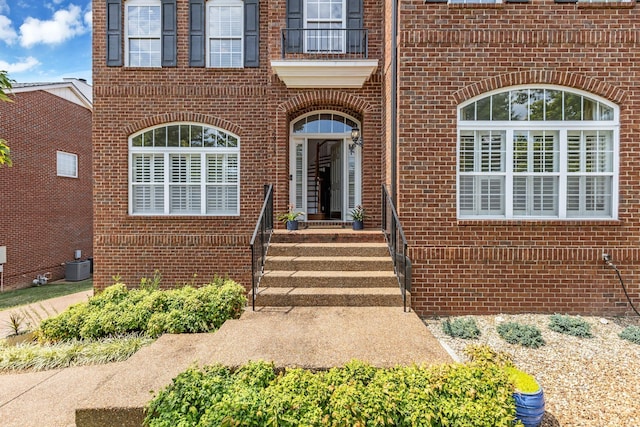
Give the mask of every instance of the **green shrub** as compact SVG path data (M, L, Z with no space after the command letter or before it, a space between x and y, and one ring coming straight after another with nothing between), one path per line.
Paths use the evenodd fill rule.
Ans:
M145 289L128 290L124 284L118 283L109 287L92 298L86 303L76 305L57 316L44 320L41 324L38 335L41 340L51 342L76 339L96 339L131 333L144 333L155 338L163 333L190 333L207 332L217 330L227 319L239 317L246 303L244 288L230 280L218 279L213 283L197 288L186 286L180 289L163 291L155 289L156 282L147 283Z
M442 324L442 328L445 333L450 336L465 339L477 339L480 335L480 331L474 318L457 318L452 320L446 319Z
M558 314L555 314L550 317L549 329L553 331L574 336L586 338L591 338L594 336L591 332L591 325L584 320L578 317L566 316Z
M533 376L522 371L512 366L509 366L504 368L508 375L511 382L516 390L523 393L535 393L540 390L540 386Z
M627 326L619 335L620 339L621 338L640 345L640 326Z
M526 347L534 348L538 348L546 344L545 343L538 328L528 325L524 325L514 322L507 322L498 324L497 331L502 338L509 343L514 344L519 344Z
M505 370L496 365L475 363L446 365L425 368L416 366L379 369L354 360L342 368L334 368L327 372L313 372L297 368L290 369L275 375L273 366L262 362L253 362L235 372L219 366L198 369L192 368L178 376L169 387L159 393L149 404L145 425L153 427L188 426L407 426L512 427L515 414L515 406L512 396L513 387Z

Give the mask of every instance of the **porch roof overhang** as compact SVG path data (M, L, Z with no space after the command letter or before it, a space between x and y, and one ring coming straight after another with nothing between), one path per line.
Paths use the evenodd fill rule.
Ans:
M289 88L361 88L368 79L378 68L378 59L358 59L356 60L271 60L271 66L274 72L285 84Z

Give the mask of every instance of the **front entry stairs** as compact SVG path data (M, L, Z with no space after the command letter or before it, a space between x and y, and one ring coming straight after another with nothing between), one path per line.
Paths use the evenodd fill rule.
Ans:
M403 301L391 258L383 233L378 230L368 230L356 231L344 228L311 228L292 232L284 230L274 230L265 261L264 272L256 294L256 307L334 306L351 307L403 307Z

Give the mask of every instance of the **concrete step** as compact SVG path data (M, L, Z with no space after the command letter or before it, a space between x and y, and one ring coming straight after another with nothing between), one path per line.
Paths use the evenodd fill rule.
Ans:
M296 256L267 256L265 262L265 270L307 271L393 271L393 264L390 256L382 257L339 256L325 257Z
M402 298L399 288L309 288L261 287L256 294L256 306L286 307L291 306L331 306L354 307L403 307Z
M311 229L291 231L275 229L271 238L271 243L362 243L366 242L385 243L384 234L379 230L364 230L356 231L349 229Z
M268 255L273 256L371 256L380 257L389 256L389 251L386 243L368 242L360 243L271 243L268 250Z
M386 287L397 288L398 284L397 279L393 271L294 271L266 271L261 280L260 285L264 287L334 287L339 288Z

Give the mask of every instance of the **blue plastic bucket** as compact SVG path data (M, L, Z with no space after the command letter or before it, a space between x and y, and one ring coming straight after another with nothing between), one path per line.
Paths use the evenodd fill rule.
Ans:
M543 390L541 389L535 393L525 393L517 392L513 394L515 400L516 410L516 419L521 421L525 427L539 427L545 412L545 404Z

